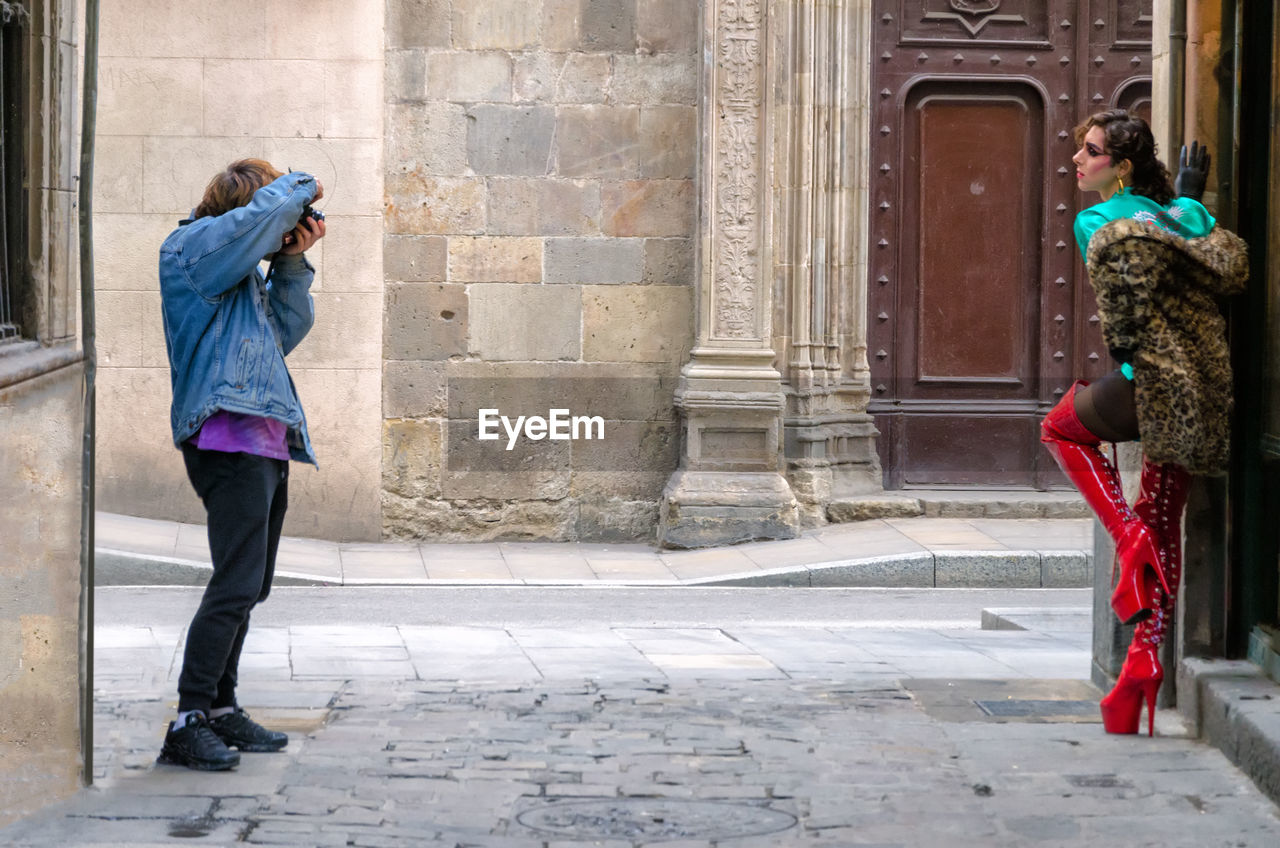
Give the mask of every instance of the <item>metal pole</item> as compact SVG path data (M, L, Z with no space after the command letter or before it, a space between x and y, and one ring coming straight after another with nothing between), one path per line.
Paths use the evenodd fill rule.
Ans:
M92 225L92 198L98 62L98 0L86 0L79 196L79 230L82 330L84 361L83 403L84 417L82 470L80 637L81 695L80 718L83 768L82 783L87 786L93 783L94 653L94 541L95 531L96 335Z

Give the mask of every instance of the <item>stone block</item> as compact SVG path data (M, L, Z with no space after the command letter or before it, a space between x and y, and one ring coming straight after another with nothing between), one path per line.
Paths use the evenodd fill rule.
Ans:
M1041 588L1089 588L1092 584L1093 571L1090 557L1082 551L1041 551Z
M482 50L526 50L537 46L542 15L541 4L535 0L486 0L480 3L454 3L452 18L452 42L456 48Z
M491 498L497 500L559 500L567 497L570 472L570 447L567 441L536 440L521 438L508 450L506 436L497 440L482 440L478 438L478 421L450 420L447 426L447 449L442 494L449 499Z
M266 28L262 24L263 8L260 0L226 0L220 3L196 6L151 0L131 3L103 3L100 15L100 41L103 57L180 57L196 59L206 57L251 59L263 56L267 48ZM254 26L245 26L245 21L256 21ZM146 26L139 26L139 20L146 20Z
M698 92L698 65L696 53L637 54L616 56L614 60L614 73L611 93L614 103L648 105L670 104L696 105Z
M611 56L604 54L561 53L537 52L517 55L514 66L514 96L517 101L545 102L572 104L606 103L611 88L612 70Z
M552 140L557 125L553 108L542 106L475 105L468 109L467 162L476 174L537 176L547 174L550 169Z
M550 236L599 234L600 200L599 184L593 181L581 181L546 179L490 178L487 186L489 199L487 232L496 235L545 235Z
M623 286L589 286L583 291L583 358L596 361L684 362L693 341L693 289L681 287Z
M436 235L414 235L388 234L383 237L383 272L385 281L416 282L441 282L446 279L447 257L447 238Z
M463 360L448 363L448 419L475 419L480 408L499 407L513 414L543 414L550 408L566 408L578 415L601 415L615 421L675 421L673 394L678 381L678 372L673 368L667 373L657 373L649 364L568 362L512 362L494 363Z
M427 98L460 102L510 102L512 98L512 73L511 60L507 54L498 52L451 52L431 52L427 57L426 90Z
M543 244L541 239L529 237L472 237L461 236L448 239L448 278L451 282L514 283L540 282L542 278L542 258Z
M199 202L211 177L222 170L231 162L248 157L263 157L263 144L255 139L243 138L166 137L148 136L143 141L142 180L143 212L164 213L169 216L185 217Z
M442 422L438 420L415 420L391 419L384 422L382 440L382 490L404 498L423 498L438 497L442 490L443 447Z
M381 485L381 369L376 363L369 369L291 369L308 421L308 427L319 464L318 472L297 464L290 480L290 510L285 523L284 534L335 541L378 541L381 523L379 504Z
M386 52L384 66L384 88L386 101L390 103L398 103L423 102L426 97L426 63L427 51L420 49L394 49Z
M639 160L640 175L645 178L686 180L695 177L698 139L696 108L688 106L654 106L641 108L640 121Z
M316 137L322 134L324 114L324 84L305 85L305 79L324 80L324 64L318 61L226 60L206 59L204 63L204 126L211 132L226 136Z
M656 525L658 518L658 500L628 500L610 497L606 498L579 498L576 537L583 542L653 542L656 538Z
M312 173L322 182L327 193L321 204L327 214L373 216L382 214L385 201L383 173L383 143L375 138L316 139L312 138L269 138L263 140L263 156L282 170L290 167Z
M579 46L579 36L581 0L542 0L542 32L541 41L543 49L550 51L570 51L577 50Z
M609 52L630 53L636 49L636 0L582 0L579 15L579 43L582 49L589 52Z
M993 551L940 551L934 551L935 569L935 585L939 588L1040 588L1040 555Z
M469 313L468 297L464 286L446 283L388 283L386 286L382 360L439 360L466 354Z
M888 494L849 498L833 501L828 504L826 514L827 520L833 523L842 523L889 518L899 518L921 516L924 512L924 507L917 498Z
M384 100L383 84L384 62L380 57L375 61L370 60L341 62L329 61L324 62L324 92L323 133L326 138L368 138L381 140L384 126L383 116Z
M141 365L145 368L168 368L168 357L163 320L161 298L158 291L144 292L141 307L142 323Z
M181 454L173 447L169 408L172 396L168 366L157 368L100 368L97 379L97 504L100 509L121 514L191 522L204 522L206 518L203 507L186 477Z
M644 266L642 282L655 285L683 285L692 286L696 280L694 242L693 238L660 238L658 239L646 239L644 243Z
M158 319L159 315L151 315L143 309L150 293L138 291L97 291L95 297L98 321L97 338L97 354L100 365L105 368L116 367L138 367L142 366L143 322L150 319Z
M383 363L383 387L382 413L387 419L441 417L447 413L447 391L445 377L445 366L443 362L418 360L414 361L387 361Z
M326 237L309 254L322 277L321 286L313 286L313 291L323 291L330 294L345 292L366 292L381 293L383 284L383 223L381 217L332 215L326 219Z
M98 291L144 290L159 292L157 261L159 248L164 239L176 228L176 218L171 214L117 214L94 211L94 241L95 286ZM199 199L198 195L192 202L192 207Z
M385 41L388 48L432 48L449 47L451 40L451 0L390 0L386 4L385 29Z
M694 232L696 197L693 180L635 180L620 182L606 182L601 189L601 230L607 235L623 237L660 236L692 236Z
M639 176L638 138L640 130L640 111L637 107L593 106L566 107L557 109L555 158L557 173L562 176L625 179Z
M435 500L411 501L388 494L383 495L383 525L385 536L395 539L426 539L435 542L542 541L569 541L574 539L577 516L577 505L569 499L548 501L538 500L521 500L515 501L484 499L472 502Z
M115 135L192 136L201 134L204 129L204 63L201 59L104 57L100 61L98 96L99 115L97 132L105 136ZM130 170L138 171L136 162Z
M386 112L387 137L385 143L389 164L399 173L422 175L439 175L453 177L465 173L467 161L467 116L463 106L445 103L423 104L388 104Z
M313 294L316 321L310 331L288 358L289 368L336 369L374 368L382 360L382 346L381 335L383 296L381 292L335 293L319 292Z
M644 271L644 241L639 239L581 238L548 238L545 247L545 281L550 284L604 284L641 282Z
M863 559L840 563L821 563L811 566L809 586L817 587L881 587L904 588L932 588L935 584L935 570L934 555L926 551Z
M641 52L683 52L696 51L702 24L699 4L681 0L637 0L636 29L638 44Z
M341 0L333 2L312 2L302 13L296 5L289 3L260 4L256 19L261 21L265 14L263 28L267 35L267 55L272 58L345 60L382 58L386 0Z
M582 312L581 293L578 288L569 286L539 286L495 284L471 287L471 327L470 348L471 354L487 361L517 360L532 361L578 360L582 351Z
M483 232L485 220L486 187L484 179L425 176L417 172L403 173L388 172L385 214L386 231L393 234L466 234Z

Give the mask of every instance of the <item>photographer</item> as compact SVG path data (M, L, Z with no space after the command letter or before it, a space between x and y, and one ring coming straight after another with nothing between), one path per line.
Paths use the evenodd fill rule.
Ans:
M268 596L286 507L289 459L315 463L302 408L284 360L311 328L315 317L310 289L315 270L302 254L326 234L323 216L308 205L324 195L316 178L303 172L283 174L263 160L247 159L234 162L211 180L198 207L164 241L158 258L163 317L173 393L171 416L174 444L182 451L188 477L205 506L213 572L188 632L179 688L178 716L166 733L159 761L204 770L228 770L239 763L241 751L278 751L288 743L287 735L262 728L238 707L235 694L238 663L253 607ZM271 262L265 278L258 267L263 259Z

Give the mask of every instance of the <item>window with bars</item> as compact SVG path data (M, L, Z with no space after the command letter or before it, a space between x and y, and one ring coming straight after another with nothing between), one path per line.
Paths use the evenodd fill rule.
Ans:
M23 122L22 118L25 107L25 85L26 33L30 18L22 3L0 0L0 206L3 210L0 220L0 346L19 340L22 333L22 316L32 293L23 250L26 229L24 176L25 158Z

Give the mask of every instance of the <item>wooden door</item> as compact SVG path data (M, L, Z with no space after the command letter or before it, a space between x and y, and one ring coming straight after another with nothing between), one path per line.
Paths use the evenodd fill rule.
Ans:
M1062 480L1038 441L1038 420L1077 377L1093 377L1111 368L1071 227L1081 199L1075 184L1071 129L1090 113L1117 105L1150 116L1151 0L874 0L872 191L868 340L874 414L886 488L947 487L1045 488Z

